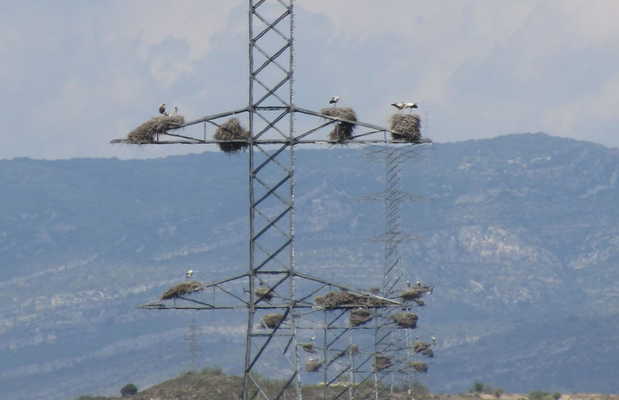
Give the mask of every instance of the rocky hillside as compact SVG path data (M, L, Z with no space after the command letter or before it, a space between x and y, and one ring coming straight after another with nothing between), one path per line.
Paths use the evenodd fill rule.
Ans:
M0 264L0 386L9 399L64 399L84 393L113 394L128 380L143 388L194 367L196 355L189 352L188 337L197 335L200 347L199 364L221 365L227 372L239 373L244 321L240 313L210 315L138 310L135 306L156 298L191 267L199 280L212 280L245 270L247 229L246 154L232 156L210 153L151 160L80 159L52 161L21 159L0 161ZM418 196L416 201L402 204L402 224L412 237L401 248L411 279L421 279L438 287L421 316L419 333L439 336L439 348L426 381L435 392L465 390L474 379L491 382L513 392L526 392L540 387L552 391L619 392L612 366L619 357L617 263L619 256L619 188L619 152L601 146L537 133L422 147L401 168L404 189ZM359 149L336 148L297 151L298 265L302 270L364 288L380 280L381 244L371 240L383 226L382 204L365 199L384 188L384 169Z

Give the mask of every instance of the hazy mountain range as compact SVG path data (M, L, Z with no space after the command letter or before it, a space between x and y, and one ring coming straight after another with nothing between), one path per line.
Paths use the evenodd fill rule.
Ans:
M192 367L186 338L192 325L201 345L200 364L217 365L232 373L239 373L244 314L213 315L138 310L135 306L158 297L167 287L183 279L184 270L192 267L198 280L212 280L245 270L247 263L247 154L208 153L149 160L81 159L50 161L19 159L0 161L0 386L6 399L67 399L85 393L114 393L128 381L143 387ZM402 166L402 187L417 198L402 205L402 225L411 236L400 248L411 277L432 283L437 288L421 313L419 333L439 336L439 345L428 376L422 379L436 392L465 390L477 379L518 393L531 390L619 392L615 369L619 355L619 290L616 264L619 259L619 151L598 145L539 134L518 134L498 138L420 147ZM368 200L384 189L384 167L368 149L339 147L297 151L297 262L304 269L360 288L381 280L382 244L372 240L384 224L382 202Z

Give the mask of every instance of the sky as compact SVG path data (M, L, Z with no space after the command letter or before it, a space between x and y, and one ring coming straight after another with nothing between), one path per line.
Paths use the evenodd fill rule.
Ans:
M596 142L611 147L619 147L619 0L380 0L296 0L295 46L296 68L295 104L312 109L322 108L331 95L340 95L343 105L353 107L362 121L385 125L393 101L418 101L425 134L437 143L491 137L510 133L538 132ZM108 144L109 140L123 137L132 129L155 114L159 103L176 104L188 119L247 106L247 0L23 0L0 0L0 106L5 112L0 133L0 159L23 157L52 159L82 157L146 158L208 150L203 146L137 146Z

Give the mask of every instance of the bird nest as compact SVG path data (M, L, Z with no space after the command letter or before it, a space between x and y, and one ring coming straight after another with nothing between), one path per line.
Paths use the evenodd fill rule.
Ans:
M284 318L283 314L274 313L272 314L267 314L263 317L261 322L261 326L266 329L274 329L278 326L280 325Z
M351 311L349 319L351 326L356 327L364 324L372 320L372 314L369 310L365 309L356 309Z
M177 298L181 296L185 295L199 291L203 289L202 283L195 281L186 281L188 282L183 282L174 286L169 289L161 296L161 300L165 300Z
M408 288L401 293L400 296L404 301L414 301L419 299L424 296L428 291L429 293L429 288L423 287L415 287L411 288Z
M273 297L273 293L270 288L266 287L259 287L257 288L256 288L254 293L257 298L256 300L260 299L261 298L267 301L270 301Z
M392 136L393 140L412 142L419 142L421 139L421 120L419 115L415 114L406 114L398 113L392 115L390 122L390 129L393 131Z
M400 312L392 315L391 317L394 322L401 328L408 328L412 329L416 328L418 318L416 314L408 312Z
M342 143L352 139L352 134L356 125L350 122L338 121L329 135L329 140ZM342 107L331 107L327 108L323 108L320 112L325 115L342 119L356 122L357 120L356 114L352 108Z
M359 353L359 346L354 344L349 346L345 349L337 353L333 359L333 361L337 360L343 357L348 355L355 356Z
M305 368L307 372L315 372L319 371L323 363L322 361L318 360L310 360L305 363Z
M426 342L418 341L417 340L414 344L414 351L417 353L421 353L426 350L431 348L431 344Z
M374 363L374 367L375 371L381 371L390 367L394 364L393 363L390 358L382 354L376 354L375 356Z
M157 136L162 134L166 134L169 129L176 128L183 125L186 121L182 115L175 115L169 116L165 115L161 115L152 118L149 120L143 123L129 133L126 139L118 141L120 142L132 144L147 144L154 143Z
M218 143L219 148L224 152L230 153L231 152L237 152L247 147L248 145L247 141L250 137L250 133L244 129L240 122L237 118L231 118L218 127L214 136L214 140L225 141L232 141L229 143Z
M428 365L426 363L417 361L414 361L409 363L409 366L415 370L416 372L423 373L427 373L428 369Z
M384 306L388 304L387 301L368 295L359 295L344 291L335 291L327 293L323 296L318 296L314 299L316 304L326 309L330 309L354 307L364 306L369 307Z
M304 351L311 354L315 354L317 351L315 345L312 343L304 343L300 345L303 350Z
M429 358L433 358L434 357L434 353L430 343L418 341L416 341L414 345L414 351L423 355Z

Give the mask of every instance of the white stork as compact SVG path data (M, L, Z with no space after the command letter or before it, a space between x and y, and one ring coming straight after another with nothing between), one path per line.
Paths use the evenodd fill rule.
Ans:
M334 108L338 102L339 102L340 98L339 96L334 96L330 98L329 103L333 105Z

